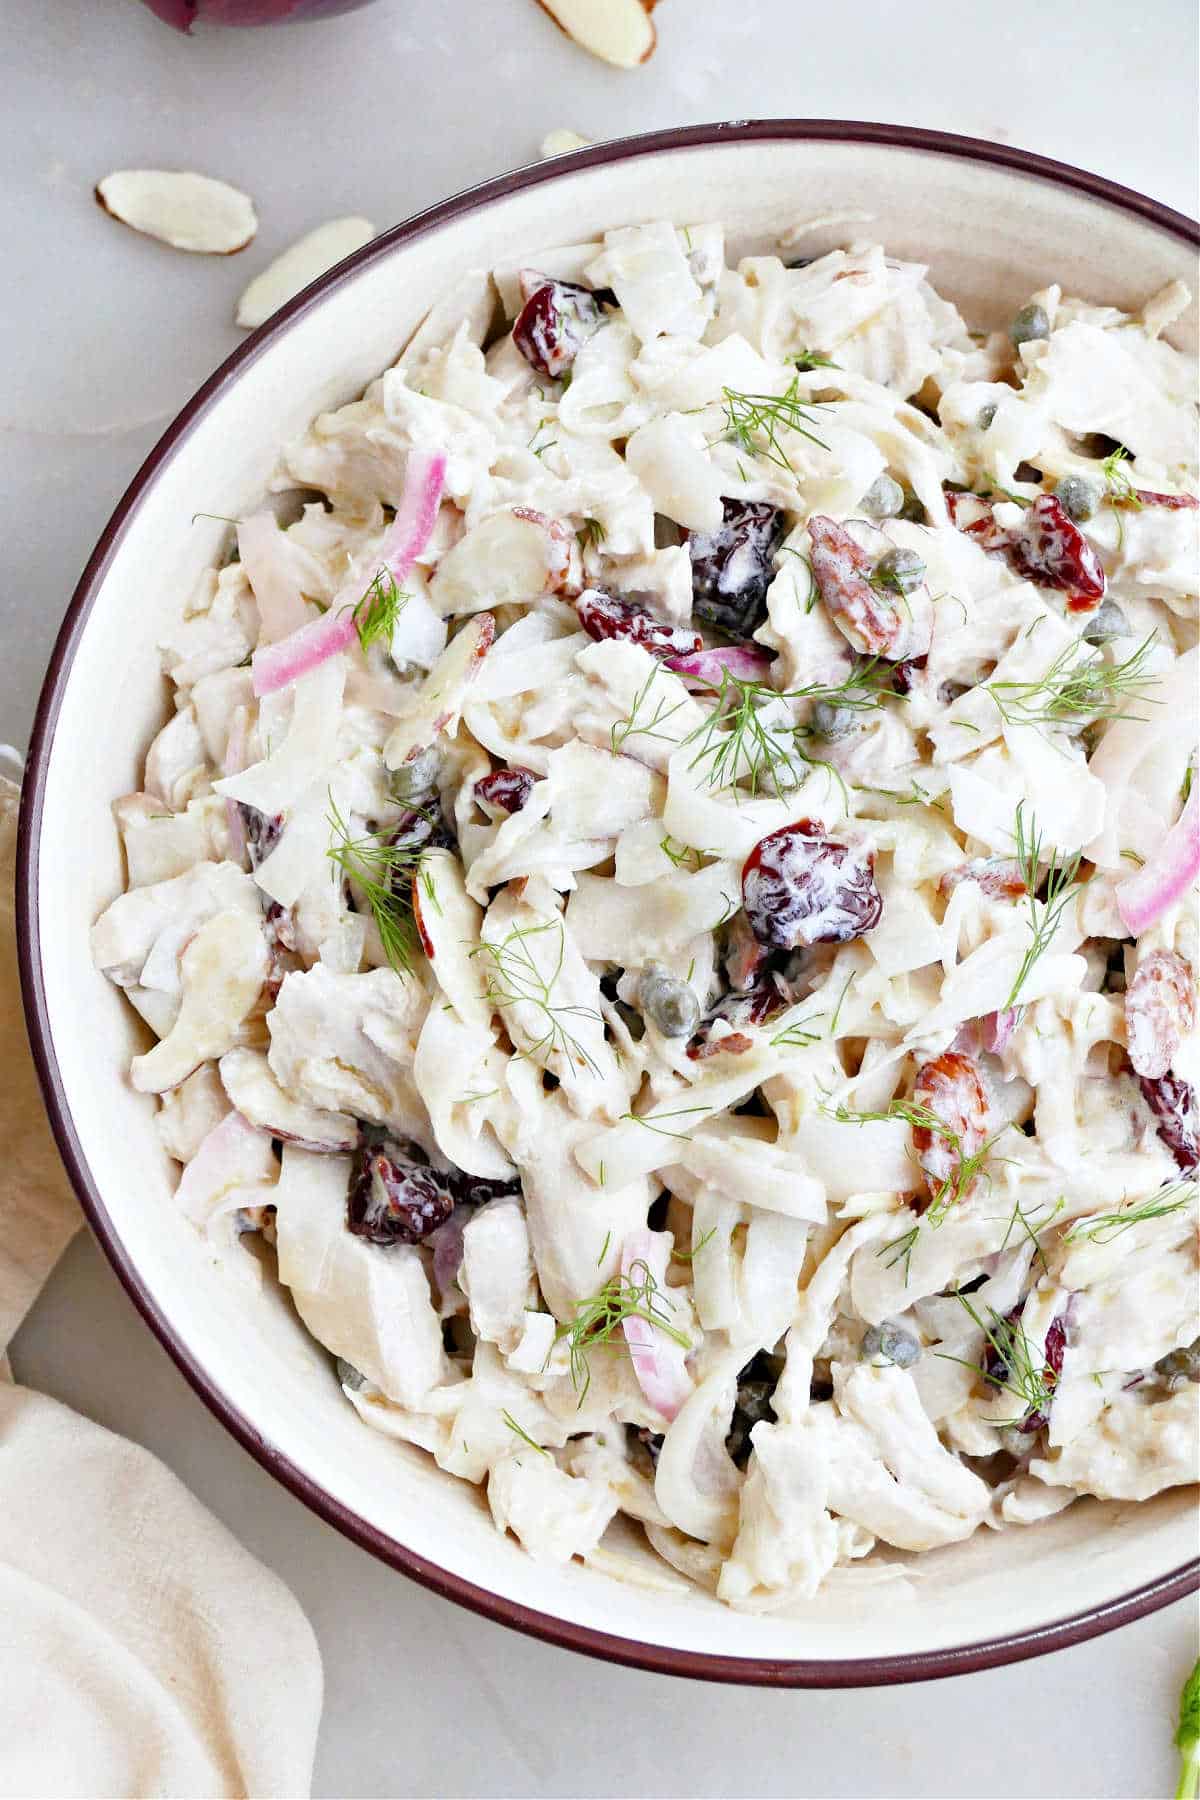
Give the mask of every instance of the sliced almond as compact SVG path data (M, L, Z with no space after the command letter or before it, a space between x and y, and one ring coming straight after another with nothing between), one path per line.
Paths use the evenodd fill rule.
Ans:
M128 226L183 251L208 254L232 254L245 248L255 236L258 220L250 197L220 180L186 172L154 170L120 170L104 178L95 188L96 198L105 211Z
M540 6L569 37L596 56L619 67L632 68L647 60L655 48L656 32L650 14L655 0L536 0Z
M202 1063L223 1056L236 1042L239 1028L256 1001L266 978L269 958L261 922L244 911L228 910L216 914L199 928L180 958L181 1005L171 1032L149 1051L132 1059L130 1080L138 1092L161 1092L182 1082Z
M430 600L444 618L475 612L501 605L526 603L562 587L570 571L570 550L574 540L562 524L528 508L514 508L492 514L466 532L441 560L430 584Z
M454 735L471 684L495 637L495 621L492 614L484 611L471 618L453 638L415 694L409 710L399 717L383 751L387 768L396 769L417 750L433 743L440 734Z
M566 128L561 128L548 132L542 141L539 153L540 159L550 159L589 146L593 140Z
M359 1136L357 1122L348 1115L304 1104L285 1092L277 1081L264 1054L246 1047L233 1047L220 1058L219 1073L224 1092L245 1121L264 1133L315 1152L341 1152L355 1149Z
M250 282L237 303L236 324L247 329L255 329L326 271L364 245L376 234L370 221L358 216L347 216L332 220L315 228L284 251Z
M493 1010L485 998L486 970L477 954L483 911L467 893L460 861L444 850L434 849L423 854L412 884L413 911L423 947L445 996L462 1020L477 1028L487 1028Z

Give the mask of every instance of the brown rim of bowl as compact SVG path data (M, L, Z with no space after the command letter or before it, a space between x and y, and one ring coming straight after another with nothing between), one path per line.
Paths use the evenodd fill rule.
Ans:
M570 173L614 162L704 145L779 140L863 143L931 153L993 165L1074 190L1143 219L1192 246L1200 246L1200 227L1184 215L1107 179L1019 149L958 135L884 124L834 120L757 120L684 127L614 140L504 174L425 210L383 234L307 288L235 350L186 404L135 475L97 543L68 606L41 690L27 763L18 837L17 882L19 965L31 1048L58 1148L92 1228L133 1303L200 1398L250 1454L300 1500L357 1544L433 1591L482 1615L558 1646L652 1672L747 1685L808 1688L868 1686L932 1679L992 1667L1064 1648L1135 1620L1200 1587L1200 1557L1123 1596L1037 1629L935 1651L828 1661L731 1657L644 1643L576 1624L499 1597L411 1551L340 1503L264 1439L219 1389L188 1347L180 1342L139 1275L108 1214L79 1144L52 1045L41 966L36 874L47 758L76 646L95 594L120 546L125 527L160 470L215 399L297 318L369 263L449 222L513 194Z

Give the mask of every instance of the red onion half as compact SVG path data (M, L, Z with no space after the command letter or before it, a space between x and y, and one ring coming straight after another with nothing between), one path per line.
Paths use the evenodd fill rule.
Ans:
M197 19L216 25L242 26L259 26L298 20L323 18L357 9L371 0L142 0L157 17L186 34Z

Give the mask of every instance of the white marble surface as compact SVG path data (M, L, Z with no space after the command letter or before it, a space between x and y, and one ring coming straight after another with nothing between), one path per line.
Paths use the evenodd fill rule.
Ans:
M127 0L3 0L0 39L7 76L3 119L0 473L5 500L0 595L0 738L25 743L45 662L73 582L117 497L170 416L237 340L231 307L249 273L301 230L339 212L364 212L381 228L450 192L532 157L545 130L564 125L598 137L717 117L803 115L898 120L1009 141L1092 168L1194 213L1196 15L1190 0L964 5L955 0L824 8L794 0L663 0L658 56L632 75L610 70L574 50L528 0L379 0L367 13L315 27L179 39ZM213 1421L138 1320L93 1244L80 1239L56 1274L14 1348L17 1375L154 1449L300 1595L323 1643L328 1689L315 1792L329 1796L519 1795L1154 1796L1173 1789L1172 1710L1194 1650L1194 1608L1187 1604L1056 1657L922 1688L822 1694L742 1693L609 1668L519 1638L436 1599L348 1545L269 1479ZM116 228L91 202L92 183L112 167L190 166L235 180L256 196L263 225L253 250L231 261L177 258Z

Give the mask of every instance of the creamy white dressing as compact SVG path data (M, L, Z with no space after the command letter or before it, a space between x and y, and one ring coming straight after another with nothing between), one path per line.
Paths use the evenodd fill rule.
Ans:
M856 243L791 269L774 256L727 263L721 229L657 223L470 280L431 316L394 368L283 451L276 486L324 493L282 530L263 512L239 528L240 559L207 574L161 645L178 708L147 753L144 792L117 801L129 886L94 926L94 955L163 1041L131 1068L183 1173L179 1201L231 1275L259 1272L241 1234L261 1229L306 1326L330 1351L361 1419L485 1488L495 1522L539 1557L619 1566L599 1541L616 1511L641 1522L662 1560L736 1607L785 1606L879 1543L914 1551L1045 1518L1082 1493L1134 1500L1196 1477L1195 892L1169 905L1138 941L1122 925L1120 881L1157 852L1179 816L1196 742L1195 365L1159 338L1169 299L1136 318L1043 292L1049 338L974 335L917 266ZM384 627L262 699L246 662L375 581L411 453L445 456L440 508ZM1093 501L1032 565L1046 499L1074 477ZM1088 643L1100 585L1123 634ZM869 492L902 494L905 517L863 504Z

